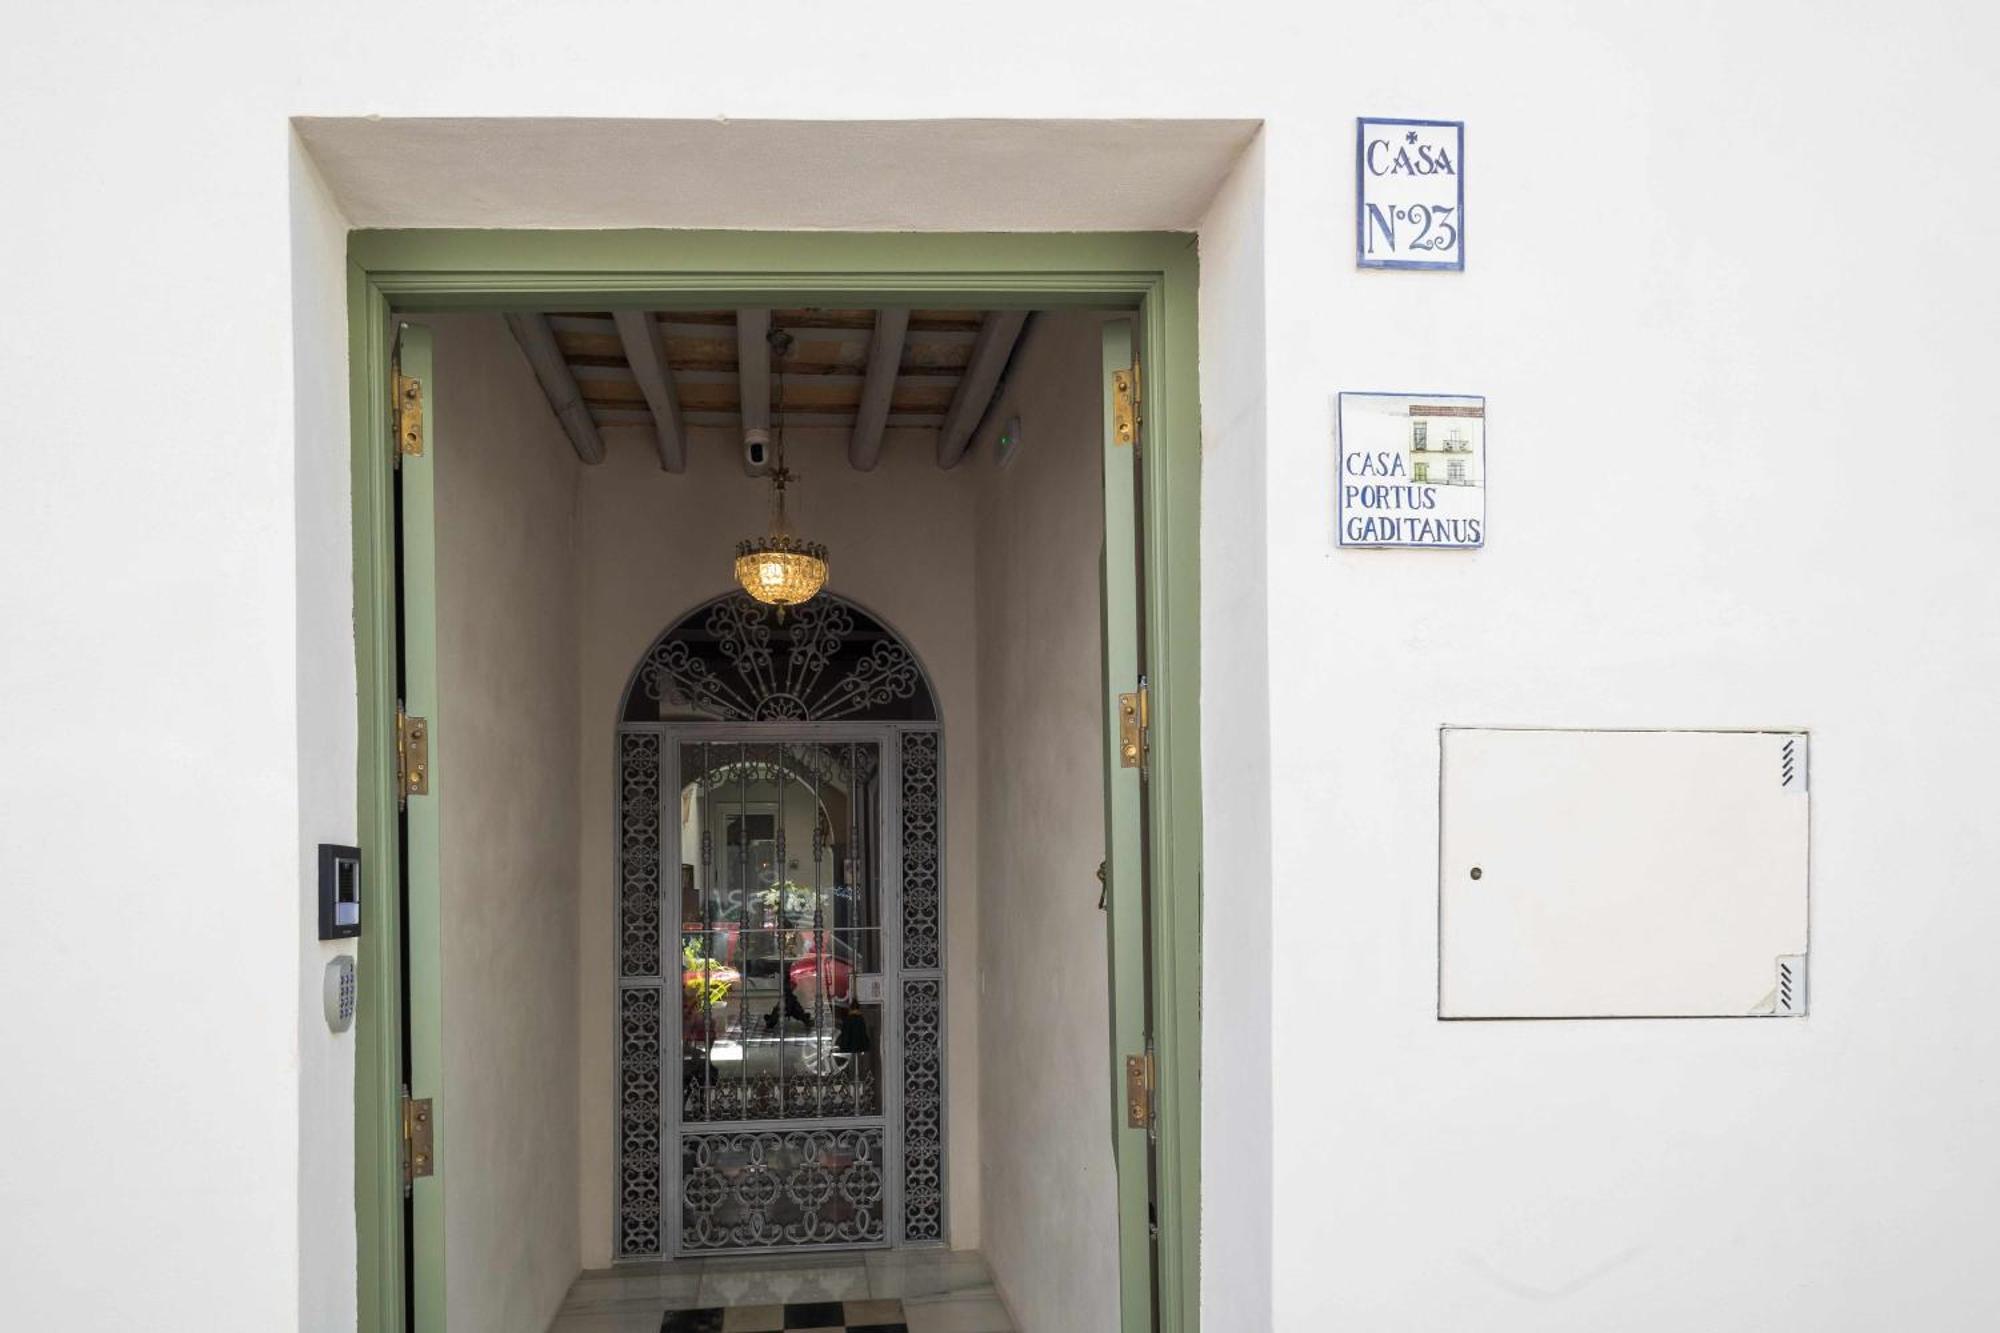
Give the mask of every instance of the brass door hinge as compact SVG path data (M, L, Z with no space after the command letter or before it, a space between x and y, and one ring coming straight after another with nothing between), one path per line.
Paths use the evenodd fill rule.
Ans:
M399 808L406 805L408 797L414 795L427 795L429 791L428 728L425 718L407 715L399 701L396 717L396 767Z
M1145 1054L1126 1056L1125 1065L1126 1127L1132 1129L1145 1129L1151 1135L1155 1122L1154 1116L1155 1068L1154 1057L1149 1041Z
M404 376L398 368L394 375L394 424L398 441L395 453L399 464L402 455L421 456L424 451L423 397L422 382L414 377Z
M1141 422L1139 369L1136 364L1131 368L1113 372L1113 411L1115 440L1118 445L1131 446L1137 442Z
M430 1177L434 1174L434 1143L433 1102L430 1098L414 1099L405 1090L401 1103L402 1119L403 1179L406 1191L415 1178Z
M1149 694L1147 684L1142 680L1139 689L1134 692L1122 693L1118 696L1119 718L1119 751L1121 767L1144 770L1149 746Z

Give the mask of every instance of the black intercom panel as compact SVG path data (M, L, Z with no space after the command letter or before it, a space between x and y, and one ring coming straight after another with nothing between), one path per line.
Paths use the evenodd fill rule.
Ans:
M361 853L357 847L321 843L319 850L319 938L323 940L358 937L361 933L362 877Z

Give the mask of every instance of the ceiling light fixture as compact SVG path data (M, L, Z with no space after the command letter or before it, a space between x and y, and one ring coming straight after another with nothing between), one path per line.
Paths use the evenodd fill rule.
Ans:
M774 327L768 336L776 378L777 402L770 475L772 491L771 518L766 535L739 543L734 567L737 580L749 597L777 608L781 620L788 608L810 601L824 587L828 574L827 549L823 544L800 539L793 533L786 510L785 491L793 476L785 464L783 363L792 346L792 336Z

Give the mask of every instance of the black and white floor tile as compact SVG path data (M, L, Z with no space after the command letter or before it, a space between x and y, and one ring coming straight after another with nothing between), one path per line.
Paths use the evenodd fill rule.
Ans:
M666 1312L660 1333L909 1333L902 1301L893 1299L801 1302Z

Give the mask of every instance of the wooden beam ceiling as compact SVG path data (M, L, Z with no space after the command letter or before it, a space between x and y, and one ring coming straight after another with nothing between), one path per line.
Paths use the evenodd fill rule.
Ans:
M849 462L858 470L871 471L878 463L884 439L884 433L903 361L905 341L910 315L908 308L884 308L876 312L867 361L865 376L849 446Z
M788 422L802 416L838 415L851 422L857 413L864 383L860 376L793 380L788 375L784 390ZM730 377L691 372L676 376L677 397L685 415L725 413L733 416L738 412L737 389ZM899 382L888 407L891 416L942 418L951 405L955 386L948 381ZM645 410L648 406L644 391L633 377L589 382L587 401L596 409Z
M603 432L649 431L649 444L667 472L686 469L694 429L769 430L779 424L772 394L774 374L783 372L783 425L846 429L850 464L863 471L877 467L893 431L939 431L939 462L947 466L961 458L992 398L1023 318L1018 312L995 320L984 311L899 309L777 309L562 312L510 320L524 348L539 347L536 374L580 457L602 456ZM781 367L772 365L768 333L781 327L793 340ZM560 365L549 366L546 342L553 340Z
M642 311L617 311L613 317L626 360L654 418L656 444L662 469L673 474L686 469L686 438L681 409L658 323L650 313Z
M969 447L973 433L991 403L1001 377L1027 319L1028 311L988 311L983 321L966 370L958 385L940 431L937 449L938 466L948 469L957 465Z
M736 320L738 407L742 429L746 436L753 431L768 432L770 424L770 352L768 336L771 325L771 312L767 309L742 309L737 312Z
M550 405L580 459L587 464L601 463L606 455L604 443L555 337L547 317L538 313L518 314L505 315L507 324L523 350Z

